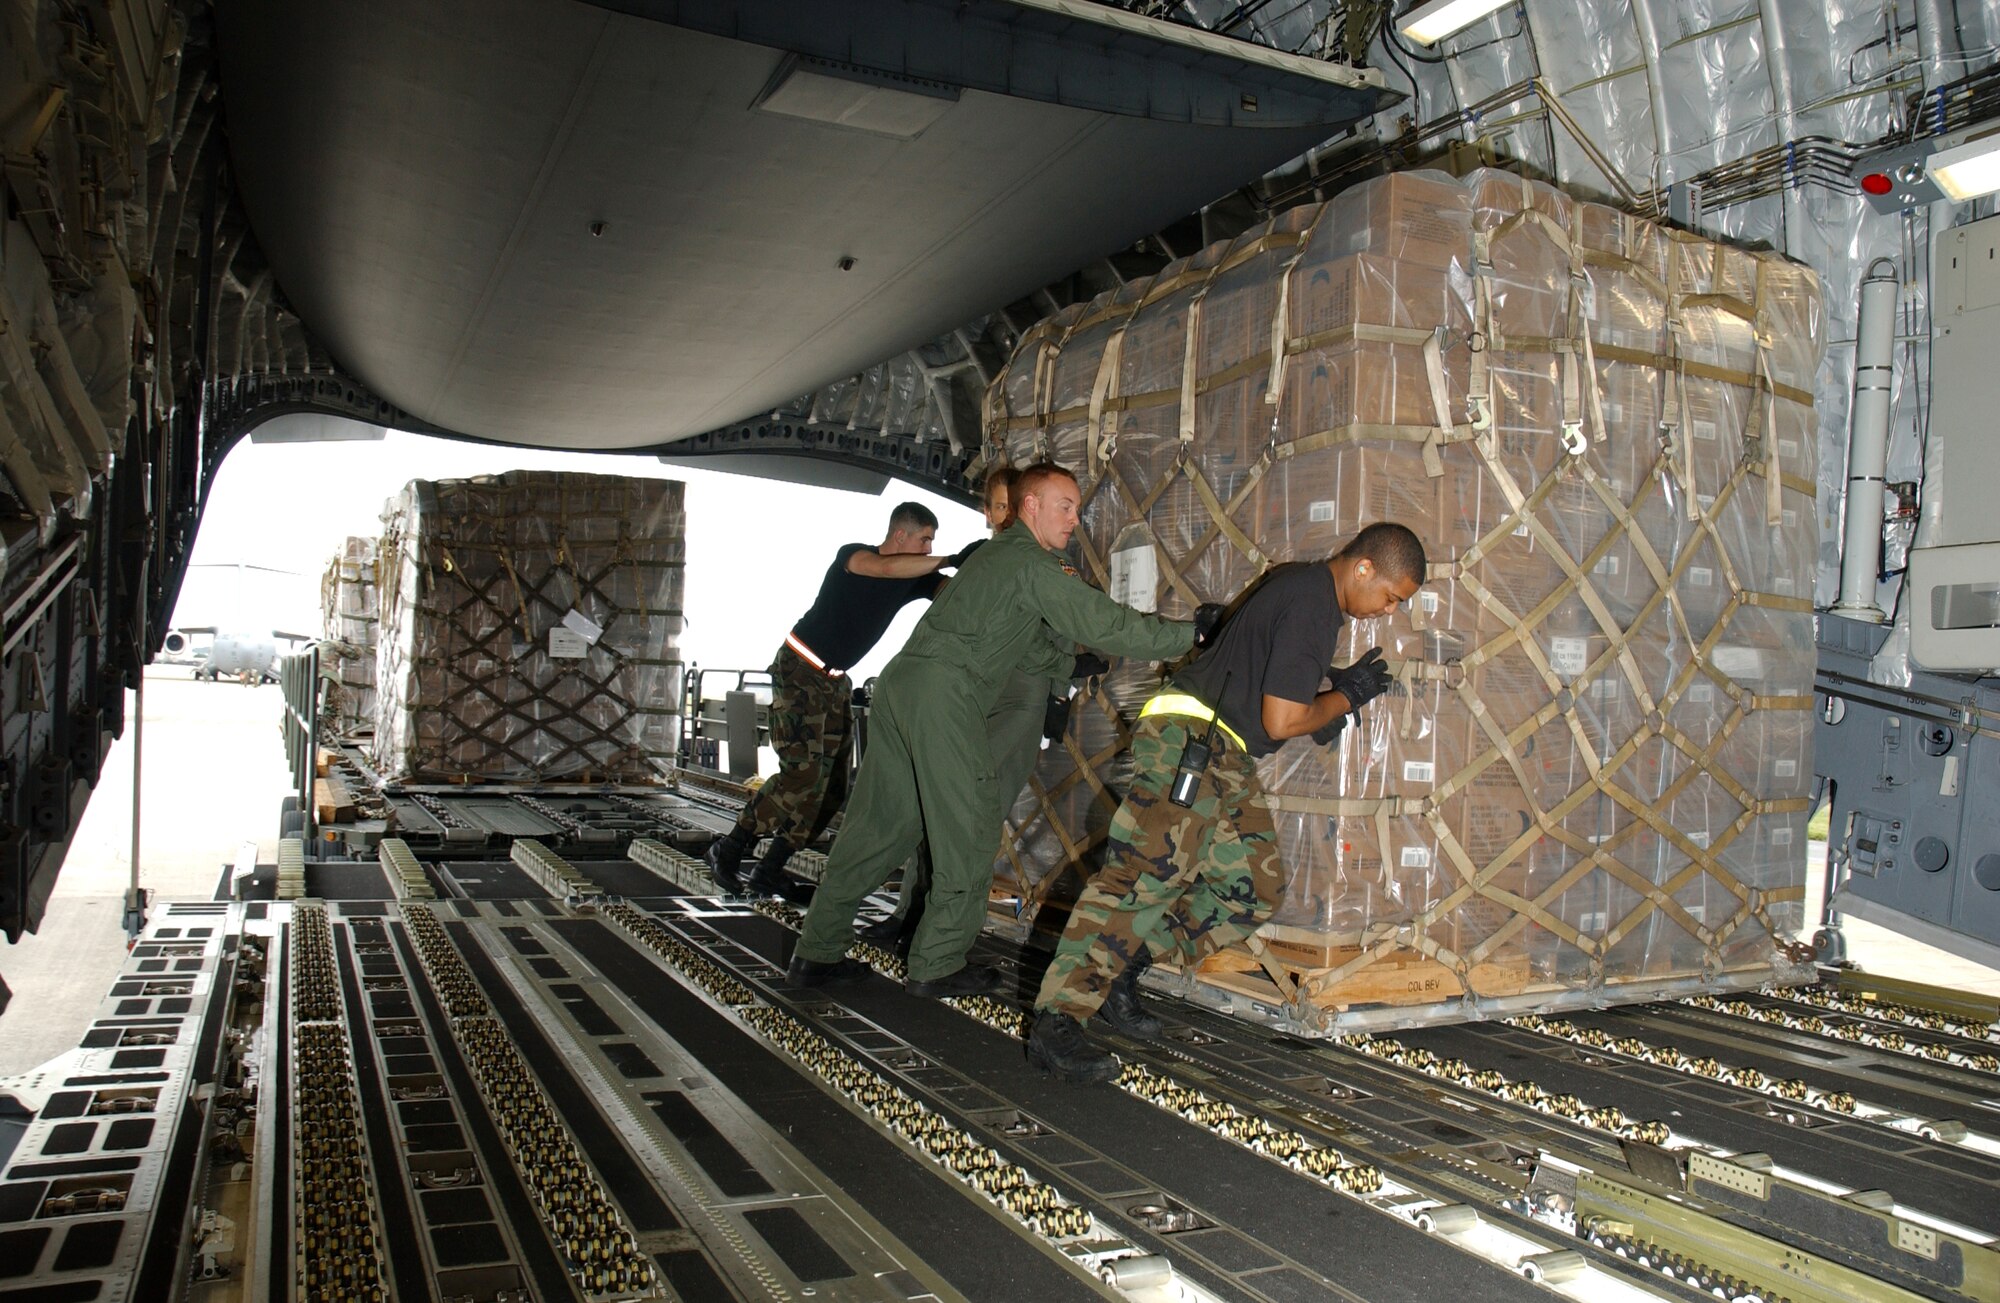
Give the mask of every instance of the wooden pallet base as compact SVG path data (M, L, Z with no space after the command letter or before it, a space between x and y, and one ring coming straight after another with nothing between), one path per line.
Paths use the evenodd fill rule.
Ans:
M322 777L314 780L314 799L317 822L322 825L352 822L358 817L356 804L345 782L338 777Z
M1465 995L1467 983L1450 967L1411 951L1397 951L1338 977L1338 970L1361 955L1359 948L1329 948L1320 963L1300 964L1271 945L1266 954L1297 992L1300 1002L1339 1012L1358 1006L1398 1006L1432 1004ZM1204 983L1263 1000L1289 1001L1265 965L1247 950L1231 949L1204 960L1196 977ZM1510 996L1531 991L1530 968L1525 956L1474 965L1467 975L1473 994L1484 997Z
M1270 968L1245 949L1232 949L1204 960L1195 977L1200 983L1267 1003L1285 1005L1298 1002L1333 1014L1368 1008L1425 1006L1458 1000L1468 992L1484 1000L1526 996L1561 996L1575 993L1572 985L1534 977L1526 956L1474 965L1463 982L1453 969L1412 951L1397 951L1336 978L1342 964L1360 956L1360 949L1332 952L1333 964L1303 966L1284 960L1271 945L1266 953ZM1630 987L1629 1000L1660 999L1659 988L1697 980L1718 990L1739 989L1772 979L1768 965L1748 964L1706 974L1638 974L1605 983L1602 991L1608 994Z

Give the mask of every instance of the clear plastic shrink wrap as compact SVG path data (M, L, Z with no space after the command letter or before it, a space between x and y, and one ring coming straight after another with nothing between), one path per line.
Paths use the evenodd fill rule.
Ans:
M378 649L379 715L372 754L385 779L415 782L651 782L668 772L676 750L685 537L683 486L677 481L519 470L490 478L411 483L387 506L381 568L383 625Z
M379 623L379 598L377 580L377 539L350 536L330 561L322 579L322 640L320 672L324 685L325 722L341 735L354 737L373 729L376 700L376 648Z
M1086 570L1122 601L1184 618L1200 600L1228 600L1272 564L1324 559L1366 522L1400 520L1424 538L1433 571L1418 599L1393 617L1349 626L1343 660L1381 643L1402 681L1330 750L1298 738L1264 762L1289 880L1276 916L1246 950L1210 960L1193 990L1241 1010L1244 997L1324 1028L1650 998L1676 990L1749 986L1799 975L1781 944L1801 924L1810 764L1815 457L1811 387L1824 343L1818 284L1811 270L1670 230L1504 172L1394 174L1299 210L1039 324L987 393L986 458L1019 465L1050 456L1077 471L1087 496L1079 544ZM1156 668L1120 665L1016 805L997 883L995 908L1025 916L1069 899L1102 856L1107 822L1128 775L1121 747Z

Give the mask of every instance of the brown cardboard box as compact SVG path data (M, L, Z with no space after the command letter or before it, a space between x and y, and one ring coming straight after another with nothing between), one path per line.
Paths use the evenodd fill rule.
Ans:
M1668 342L1663 301L1655 285L1640 276L1620 269L1597 267L1589 271L1589 294L1587 305L1594 343L1656 355L1666 353Z
M1394 173L1376 181L1344 192L1330 202L1330 209L1314 239L1345 254L1371 252L1404 262L1443 269L1456 262L1462 267L1469 263L1472 212L1468 193L1462 186L1439 172Z
M1422 349L1416 345L1370 342L1307 351L1289 359L1278 421L1279 438L1290 441L1354 424L1434 427L1435 409L1427 380ZM1448 378L1448 393L1463 395L1465 383L1463 357Z
M1664 284L1666 269L1666 233L1659 227L1645 220L1599 204L1585 203L1580 205L1582 243L1588 249L1616 256L1631 263L1633 270L1645 273Z
M1289 333L1295 340L1360 324L1427 331L1441 324L1462 334L1470 320L1464 303L1451 289L1447 271L1425 264L1404 262L1368 253L1327 258L1316 244L1309 248L1292 273L1288 318Z
M1571 231L1577 201L1549 184L1497 169L1477 169L1464 180L1471 199L1476 227L1483 230L1498 229L1526 209L1546 215L1565 233Z

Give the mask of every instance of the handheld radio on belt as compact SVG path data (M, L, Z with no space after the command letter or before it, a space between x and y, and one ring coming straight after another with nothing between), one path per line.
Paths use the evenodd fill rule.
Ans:
M1191 734L1184 748L1169 790L1169 798L1172 803L1183 808L1191 807L1197 795L1201 779L1212 760L1219 715L1211 714L1206 732L1199 739ZM1226 673L1222 690L1218 695L1218 700L1225 699L1230 677Z

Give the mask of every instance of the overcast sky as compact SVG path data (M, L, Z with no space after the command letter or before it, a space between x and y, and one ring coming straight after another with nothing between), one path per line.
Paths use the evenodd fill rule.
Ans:
M950 553L985 532L979 512L892 479L879 497L665 464L653 458L504 448L392 432L379 442L241 443L224 460L208 504L172 623L260 636L270 629L319 634L320 581L328 562L348 535L379 536L384 502L412 479L452 479L527 468L678 479L686 484L688 538L683 658L706 667L763 669L791 626L810 605L835 550L846 542L880 543L892 508L904 499L925 502L939 517L938 553ZM906 638L924 604L909 606L872 654L853 669L856 683L879 670Z

